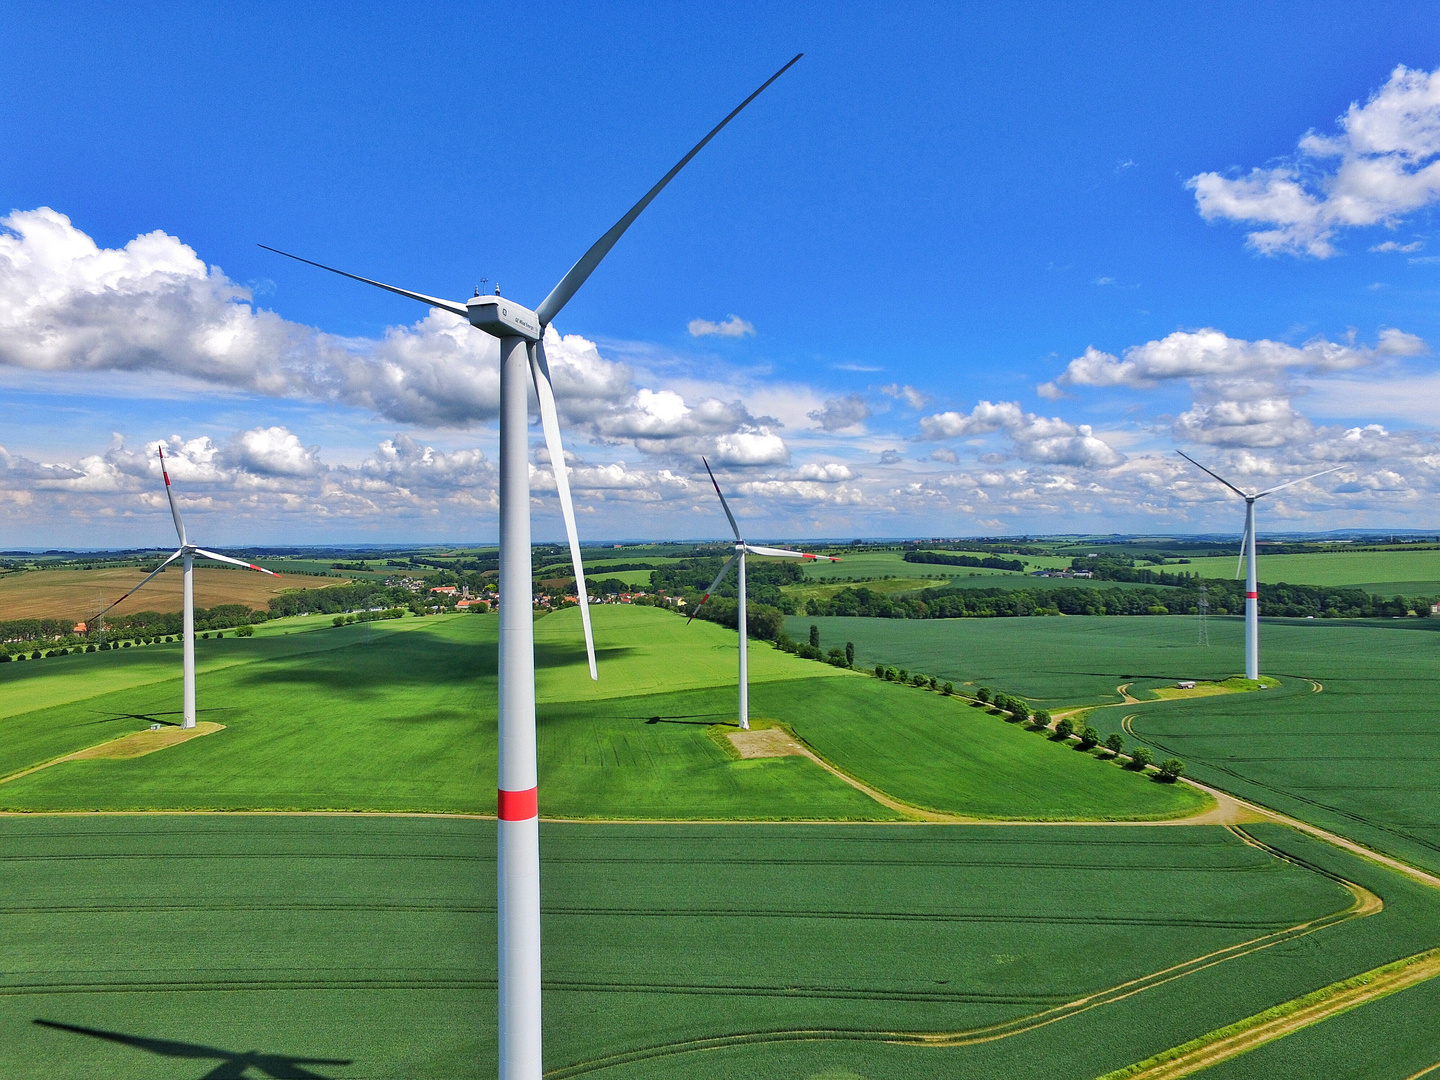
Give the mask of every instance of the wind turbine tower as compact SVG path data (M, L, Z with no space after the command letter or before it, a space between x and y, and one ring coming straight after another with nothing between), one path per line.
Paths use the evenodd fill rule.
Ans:
M276 577L281 575L265 568L197 547L189 543L164 461L163 447L156 446L172 516L180 543L179 549L134 587L86 623L99 623L103 637L103 616L142 588L177 559L183 559L183 612L182 632L183 666L182 729L193 729L196 725L196 690L193 581L193 561L196 556L253 570Z
M797 55L768 79L707 134L578 260L534 311L496 293L457 302L399 288L261 245L280 254L458 315L474 327L499 339L500 365L499 516L500 520L499 769L498 795L499 1073L501 1080L540 1080L542 1075L539 857L528 442L527 383L533 384L571 552L591 677L598 678L582 563L550 372L545 354L545 331L635 220L692 158L752 101L801 58Z
M1338 470L1344 466L1338 466L1287 482L1254 494L1248 494L1177 449L1178 454L1245 500L1246 510L1241 556L1246 566L1245 647L1246 679L1253 681L1259 680L1258 635L1258 595L1255 526L1255 501L1283 489Z
M734 553L725 563L687 622L693 621L701 608L726 577L732 566L738 563L739 697L739 728L748 731L748 630L746 584L746 554L752 554L773 557L812 560L826 559L838 563L839 558L748 544L741 536L736 522L706 460L701 457L735 537Z

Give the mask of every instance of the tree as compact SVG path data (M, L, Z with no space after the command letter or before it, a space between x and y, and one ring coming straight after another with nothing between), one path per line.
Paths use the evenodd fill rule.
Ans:
M926 686L929 680L924 674L916 673L911 678L911 683L917 687L922 687Z
M809 644L815 648L819 648L820 644L820 634L818 625L811 624L809 628Z
M253 626L246 625L236 629L236 637L248 637L253 636L254 632Z
M1055 729L1056 737L1062 740L1066 740L1074 733L1074 726L1069 717L1063 717L1057 724Z
M1081 748L1087 751L1095 747L1100 741L1100 734L1098 730L1092 726L1086 726L1081 733L1080 740L1080 744Z
M1045 710L1037 710L1034 714L1032 718L1033 723L1041 727L1048 727L1052 719L1051 715Z
M943 684L942 691L944 695L949 696L954 693L954 687L952 682L947 681Z
M1027 721L1030 716L1030 709L1026 703L1018 699L1012 697L1009 701L1009 709L1014 719L1021 722Z
M846 666L853 668L855 657L855 647L853 642L847 642L845 648Z
M1119 733L1112 733L1105 739L1105 746L1111 752L1112 756L1118 755L1123 751L1125 742L1123 736Z
M909 674L907 670L908 669L900 668L897 674L897 680L903 683L908 681Z
M991 691L985 687L980 687L976 692L975 696L978 701L988 704L991 700Z
M883 679L887 678L887 668L882 664L877 664L875 667L875 677Z
M939 684L937 677L931 675L928 680L929 688L933 691L938 690Z
M1160 766L1159 778L1166 782L1175 782L1184 771L1183 762L1173 757L1164 761Z
M1130 753L1131 761L1130 767L1138 771L1143 771L1145 768L1153 763L1153 752L1147 747L1141 746L1136 748Z
M336 615L332 621L334 626L339 627L346 624L346 617L343 615Z

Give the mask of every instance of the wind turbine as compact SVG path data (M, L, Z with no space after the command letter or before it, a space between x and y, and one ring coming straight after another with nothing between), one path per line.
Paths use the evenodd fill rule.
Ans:
M544 332L634 221L689 161L753 100L801 58L798 54L754 91L705 136L574 264L535 311L498 295L451 301L392 286L261 245L272 251L458 315L500 340L499 772L498 795L499 1059L501 1080L539 1080L542 1074L539 857L529 479L527 424L527 380L533 383L571 552L591 677L598 678L581 557L551 378L544 350Z
M102 619L104 615L142 588L177 559L183 559L183 696L182 729L193 729L196 725L196 692L193 583L193 560L195 556L250 569L276 577L281 575L265 568L197 547L189 543L164 462L163 447L157 446L162 474L180 546L175 552L133 588L98 614L92 622Z
M746 581L746 555L751 554L771 557L811 560L825 559L838 563L839 558L749 544L742 538L736 522L706 460L701 457L735 537L734 554L723 564L721 570L688 619L687 624L695 618L701 608L726 577L732 566L738 564L739 696L739 728L748 731L748 635Z
M1248 494L1177 449L1178 454L1244 499L1246 503L1246 516L1240 558L1246 565L1245 650L1246 678L1252 681L1259 680L1258 641L1258 596L1255 529L1255 501L1282 489L1340 470L1343 466L1338 466L1287 482L1253 494ZM1239 573L1239 561L1237 561L1236 577Z

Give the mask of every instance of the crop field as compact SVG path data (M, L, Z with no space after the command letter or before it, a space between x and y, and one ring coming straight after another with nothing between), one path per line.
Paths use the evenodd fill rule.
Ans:
M88 570L39 570L0 576L0 619L44 618L89 619L141 581L150 570L137 567ZM237 603L264 610L272 598L287 590L319 588L346 583L346 579L283 575L277 578L241 569L224 569L197 563L194 572L195 602L198 608ZM171 612L182 610L182 571L176 562L143 590L113 610L116 616L145 611ZM154 566L163 561L163 556L155 559Z
M1440 935L1435 893L1277 828L1264 841L1303 849L1384 897L1384 911L1353 918L1353 893L1317 871L1275 858L1222 828L546 825L542 827L547 1075L614 1077L859 1076L879 1080L998 1076L1089 1078L1344 976L1430 946ZM478 1078L494 1074L494 830L489 822L428 817L163 816L0 818L6 866L7 965L0 979L0 1072L15 1080L139 1075L190 1080L218 1068L328 1077ZM1077 1013L1066 1004L1209 954L1213 963L1180 968L1180 977ZM960 1034L996 1024L1001 1038L972 1045L924 1046L877 1040L883 1033ZM1042 1013L1065 1018L1037 1028Z
M365 809L488 813L493 808L496 616L464 614L331 627L325 618L276 620L253 638L197 641L200 718L225 724L224 730L144 758L67 761L0 783L0 807L16 809ZM724 819L893 819L899 815L804 756L737 760L711 729L735 723L735 633L708 622L690 623L653 608L606 605L594 611L601 682L588 680L576 610L557 612L536 623L542 811L552 817ZM753 714L787 724L841 769L905 802L970 817L1146 819L1197 812L1206 801L1191 789L1157 783L1017 728L957 701L801 659L754 641L750 645ZM6 739L0 743L0 778L176 716L179 696L178 644L11 664L0 669ZM932 755L929 768L915 767L896 734Z
M1262 549L1257 560L1257 572L1261 582L1338 586L1342 585L1365 586L1374 591L1388 594L1397 591L1389 583L1403 583L1413 586L1434 582L1433 588L1415 590L1429 594L1440 593L1440 550L1337 551L1302 554L1265 554ZM1238 559L1232 556L1194 558L1188 566L1178 567L1207 577L1233 577Z
M1145 698L1147 689L1185 679L1222 679L1243 666L1243 622L1238 618L1210 619L1208 648L1195 645L1195 620L1177 616L913 621L797 617L786 621L791 636L804 636L811 622L820 627L822 647L854 640L858 664L883 662L1025 696L1038 706L1055 709L1089 703L1117 703L1088 714L1087 720L1103 732L1118 731L1127 715L1130 734L1156 749L1157 757L1176 756L1186 763L1187 774L1433 870L1440 870L1440 821L1435 814L1435 778L1440 760L1440 715L1432 692L1440 673L1440 620L1345 621L1265 619L1261 625L1261 670L1281 676L1279 689L1180 701L1147 701L1140 707L1123 705L1116 687L1127 683L1133 696Z

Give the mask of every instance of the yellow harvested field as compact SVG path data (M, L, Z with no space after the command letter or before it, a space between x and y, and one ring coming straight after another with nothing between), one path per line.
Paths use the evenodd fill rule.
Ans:
M149 570L139 568L112 568L93 570L39 570L0 576L0 620L39 618L88 619L141 581ZM201 609L236 602L264 611L270 599L287 590L310 589L349 583L349 579L294 576L273 577L237 568L233 570L197 565L194 572L195 605ZM142 611L174 612L182 609L182 573L177 562L110 614L121 615Z

